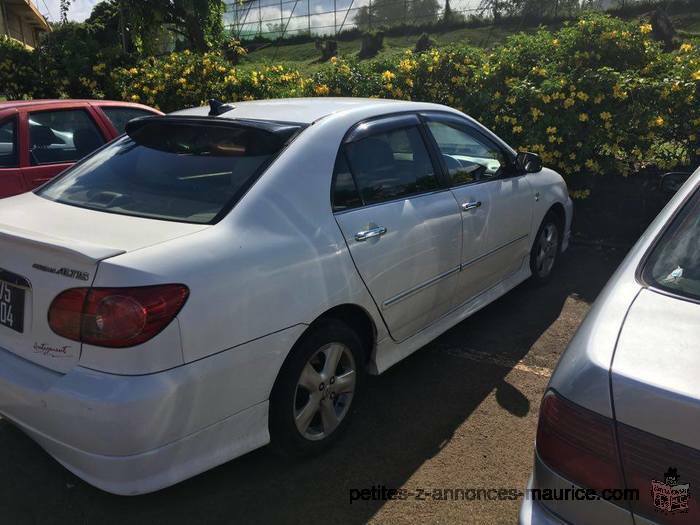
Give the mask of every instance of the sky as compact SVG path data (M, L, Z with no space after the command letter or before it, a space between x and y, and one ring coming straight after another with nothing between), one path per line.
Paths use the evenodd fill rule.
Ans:
M93 7L100 0L73 0L68 15L69 20L78 21L83 21L88 18ZM59 21L60 15L60 0L33 0L40 12L44 15L51 21Z
M320 32L331 31L335 24L341 26L346 13L342 12L335 16L330 11L334 3L339 9L348 8L351 4L354 9L367 4L368 0L309 0L312 16L311 27L314 32ZM252 4L255 8L246 13L247 8L241 8L240 17L247 22L245 32L254 31L259 27L264 31L268 31L268 23L279 23L280 17L280 0L257 0ZM305 1L296 2L287 0L283 0L283 19L287 22L286 18L295 10L287 28L292 35L296 31L305 30L308 22L304 16L308 12ZM72 0L68 16L69 20L76 21L83 21L88 18L94 5L101 0ZM58 21L60 17L60 0L34 0L40 11L51 21ZM478 6L480 0L451 0L453 10L472 9ZM344 27L351 26L356 9L352 10L347 19ZM228 24L233 22L233 12L224 21ZM258 23L258 17L262 17L263 23ZM443 4L445 0L438 0L439 5Z

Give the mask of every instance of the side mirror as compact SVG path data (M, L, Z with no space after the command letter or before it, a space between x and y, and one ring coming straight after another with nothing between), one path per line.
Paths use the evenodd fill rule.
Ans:
M661 176L661 180L660 185L661 191L668 194L675 194L685 182L689 179L690 175L689 173L679 172L670 172Z
M543 166L541 157L535 153L525 152L518 152L516 159L516 165L521 172L530 173L537 173L541 171Z

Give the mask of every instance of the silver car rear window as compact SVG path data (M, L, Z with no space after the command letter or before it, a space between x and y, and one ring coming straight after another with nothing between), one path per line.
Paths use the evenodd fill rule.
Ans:
M656 244L648 259L643 272L643 277L646 282L660 289L695 300L700 300L700 190L693 195Z
M150 120L78 164L64 174L38 190L38 195L60 203L117 214L183 222L206 224L216 222L237 202L283 147L293 130L278 133L242 124L205 123L200 121L170 120L162 117Z

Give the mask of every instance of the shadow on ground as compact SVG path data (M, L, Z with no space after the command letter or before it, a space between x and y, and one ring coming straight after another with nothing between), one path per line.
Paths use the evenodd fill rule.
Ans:
M449 444L454 432L495 388L499 406L520 418L536 409L517 388L504 381L509 368L455 357L444 349L468 349L495 354L515 363L531 352L540 352L539 361L552 366L573 333L547 339L546 344L536 343L560 315L567 298L574 297L586 302L592 302L621 259L621 254L574 247L564 258L555 279L544 288L534 288L527 283L459 325L379 377L370 378L366 395L360 400L350 432L327 455L302 462L283 461L264 448L156 494L130 498L112 496L90 487L63 469L28 438L4 421L0 421L0 516L3 523L171 523L317 523L365 523L384 505L381 501L349 505L349 489L380 485L399 488L418 468ZM505 475L494 465L494 479Z

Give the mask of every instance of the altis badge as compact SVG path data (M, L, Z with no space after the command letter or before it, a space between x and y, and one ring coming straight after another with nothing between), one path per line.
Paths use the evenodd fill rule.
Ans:
M58 275L83 281L88 281L90 277L90 273L63 267L58 269L46 266L41 264L35 263L32 268L42 271Z

